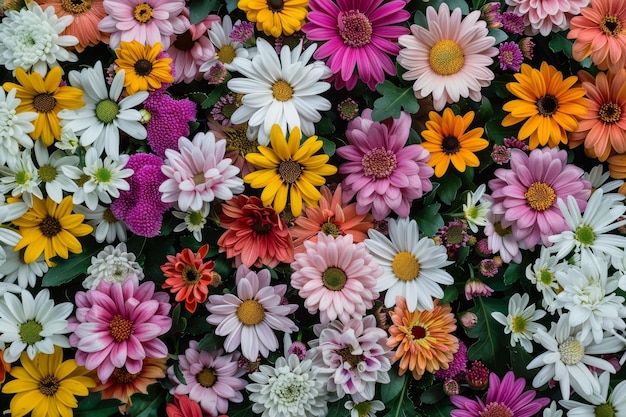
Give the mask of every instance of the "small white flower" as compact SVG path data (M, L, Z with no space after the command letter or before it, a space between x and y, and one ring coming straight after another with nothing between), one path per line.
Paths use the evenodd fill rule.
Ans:
M111 245L107 246L94 257L91 258L91 264L88 268L87 273L89 274L82 284L85 289L95 289L101 281L116 282L122 283L131 275L135 274L140 281L144 278L143 270L136 260L135 254L127 252L127 248L125 243L120 243L115 247Z
M586 171L583 175L583 178L589 180L591 184L592 190L601 189L606 193L616 190L623 185L624 181L622 180L614 180L608 181L610 177L610 171L604 172L602 164L594 166L587 174Z
M198 242L202 242L202 231L207 222L207 218L210 212L210 203L205 203L200 210L197 211L189 210L185 212L173 210L172 213L176 218L185 220L176 226L173 231L178 233L184 230L187 230L192 233L194 237Z
M488 224L487 215L492 204L490 200L482 199L486 188L485 184L480 184L474 192L469 192L467 195L466 202L462 208L465 219L469 227L474 233L478 232L478 226L485 226Z
M41 140L37 140L35 146L35 155L38 167L38 171L39 177L44 184L48 196L59 205L64 198L64 192L73 193L79 188L75 181L81 177L82 171L78 166L80 160L79 156L67 155L61 150L57 150L50 154L48 153L48 149Z
M549 408L544 409L542 416L543 417L562 417L563 413L563 410L561 410L557 409L556 401L552 401Z
M233 24L230 16L226 15L221 22L213 22L208 32L208 36L215 47L215 56L206 62L199 68L199 72L206 73L215 65L219 62L229 71L236 71L236 67L233 64L233 58L238 57L244 59L248 59L248 50L244 47L242 43L233 41L230 37L233 28ZM234 24L239 24L241 20L237 20Z
M39 279L48 271L49 267L45 261L43 253L33 262L27 264L23 262L23 255L24 249L17 251L12 250L22 237L18 233L11 242L7 240L7 244L0 245L4 250L6 258L4 263L0 269L0 277L6 283L17 283L23 290L29 287L35 287Z
M626 381L623 381L616 385L610 395L608 393L610 385L610 372L603 372L599 377L599 381L601 388L600 392L589 395L583 393L579 393L588 404L577 401L569 400L560 400L559 404L569 410L567 416L578 417L587 417L622 416L626 414Z
M79 140L73 130L67 127L62 127L60 140L55 141L54 145L59 149L63 150L72 155L78 148L80 144Z
M93 230L92 234L98 243L101 243L105 241L108 243L113 243L116 239L123 242L127 240L127 227L124 222L116 218L115 216L109 208L98 204L94 210L88 208L81 205L74 205L74 212L85 216L86 223L92 226Z
M533 346L531 342L534 333L539 330L546 330L545 326L534 322L545 316L545 311L541 310L536 310L534 304L528 306L529 300L529 295L525 294L521 295L516 293L509 299L508 308L508 315L506 316L499 312L491 312L492 317L501 324L505 326L504 333L511 334L511 346L515 346L519 342L528 353L533 353Z
M13 88L6 95L4 89L0 89L0 165L4 165L10 160L15 161L21 152L20 148L31 149L33 146L33 140L28 134L34 130L34 126L31 122L37 118L37 112L24 112L18 113L16 110L22 100L15 98L17 90Z
M5 194L10 192L13 197L21 196L24 202L30 207L32 206L32 197L33 195L43 200L43 194L39 186L41 182L38 171L33 162L29 149L23 151L19 157L14 161L8 161L7 166L0 167L0 193Z
M534 263L527 266L525 274L527 279L533 283L538 291L542 293L543 297L542 306L553 314L556 308L554 302L557 296L557 291L560 291L560 287L556 279L556 273L567 268L567 264L563 262L555 256L553 256L548 248L541 246L540 257L536 259Z
M356 403L352 400L348 400L344 405L346 409L350 410L350 417L376 417L378 411L382 411L386 408L383 402L378 400L364 401Z

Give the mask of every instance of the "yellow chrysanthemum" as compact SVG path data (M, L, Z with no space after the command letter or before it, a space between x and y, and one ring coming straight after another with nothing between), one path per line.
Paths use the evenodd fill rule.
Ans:
M131 42L120 42L120 48L116 49L117 58L114 63L118 66L115 71L125 70L124 86L128 94L131 95L139 91L152 91L161 88L163 83L171 83L175 80L171 73L171 58L157 58L161 50L161 43L158 42L151 46L135 41Z
M525 121L518 134L518 139L523 140L530 137L529 145L530 149L546 145L550 147L555 147L562 143L566 144L568 140L567 133L576 131L578 127L578 118L586 114L588 105L584 97L585 89L577 87L571 87L579 80L575 75L563 79L563 74L554 67L543 61L539 71L526 64L522 64L520 73L513 75L518 82L511 82L506 85L508 91L519 98L508 102L503 106L503 110L511 113L502 120L502 125L506 127Z
M78 406L75 396L85 396L89 395L89 388L96 387L96 382L89 375L89 371L83 367L78 365L74 359L63 361L63 348L56 346L53 354L38 353L32 361L24 351L20 359L22 366L13 367L10 373L15 379L10 381L3 386L2 392L8 394L15 394L10 403L11 417L21 417L32 411L31 417L72 417L73 413L72 409Z
M287 141L280 126L275 123L270 130L270 147L262 146L257 147L260 153L249 153L245 156L247 161L261 168L245 176L243 180L254 188L263 188L261 199L264 205L273 205L274 210L279 213L285 209L289 195L292 214L297 217L301 214L303 201L310 207L315 207L322 197L320 192L317 188L325 183L325 177L337 173L337 168L326 163L329 159L328 155L314 155L323 145L322 141L316 136L311 136L300 146L301 134L299 127L293 128Z
M443 176L447 170L451 161L457 171L464 172L467 166L476 167L480 165L480 161L474 153L486 148L490 142L480 137L484 134L484 128L477 128L467 131L474 118L474 112L470 111L463 116L455 115L450 108L446 108L442 116L435 112L428 113L430 120L425 124L428 129L420 133L425 141L420 145L432 155L429 163L435 170L435 175L439 177Z
M92 232L92 226L83 223L85 216L81 214L72 214L73 205L72 196L67 196L58 204L48 197L44 200L33 196L33 206L20 218L12 222L19 227L19 233L23 236L13 250L18 251L26 247L24 254L24 263L33 263L43 252L46 262L51 266L55 265L49 260L56 255L68 259L68 250L72 253L82 253L82 246L76 237L84 236Z
M282 34L289 36L301 29L307 16L308 0L240 0L238 3L238 8L244 11L248 20L252 22L256 22L257 29L264 32L268 36L278 37Z
M52 67L44 79L40 74L35 72L28 74L19 66L16 70L16 79L20 84L5 82L2 87L8 92L12 89L16 89L16 96L21 102L17 108L17 112L36 112L38 116L33 122L34 128L30 135L34 140L41 139L46 146L52 145L55 139L60 139L61 133L60 121L57 113L63 109L74 110L84 107L85 103L82 99L83 91L79 88L68 86L61 86L62 71L60 67Z

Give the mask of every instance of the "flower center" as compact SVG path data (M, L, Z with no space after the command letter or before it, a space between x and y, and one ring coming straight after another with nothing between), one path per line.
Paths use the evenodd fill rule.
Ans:
M364 175L378 179L390 177L397 165L397 160L394 152L381 147L377 147L368 151L363 157L361 162L363 169Z
M141 23L145 23L149 22L152 18L153 12L153 8L147 3L143 2L135 6L134 12L134 16L135 20Z
M575 234L576 236L576 240L585 246L589 246L593 244L595 240L595 234L592 228L588 225L579 226L576 230Z
M216 54L218 57L219 61L225 64L231 64L236 56L236 54L235 49L230 45L224 45Z
M121 384L127 384L132 382L141 374L139 373L130 374L125 368L116 368L113 372L112 376L116 381L117 382Z
M188 221L191 225L196 226L203 226L205 223L205 218L201 212L197 211L193 211L189 213L189 217Z
M544 211L552 207L556 197L554 190L550 185L544 182L537 181L532 184L525 193L525 197L529 206L537 211Z
M201 280L202 276L202 274L198 271L196 267L192 265L186 265L181 273L181 275L186 284L195 284Z
M462 48L454 41L449 39L444 39L439 41L430 49L429 60L432 70L441 75L450 75L458 73L462 68L464 64L464 56Z
M43 339L40 334L44 327L39 323L31 319L30 319L25 322L21 324L19 332L22 341L29 345L33 345Z
M358 414L359 417L365 417L370 415L371 405L372 404L368 401L362 401L354 406L354 410L356 410Z
M236 128L225 128L224 131L227 142L227 150L238 150L240 155L244 156L249 153L258 151L257 144L259 143L255 140L250 140L247 138L245 125L241 125L244 127ZM232 111L229 116L226 113L227 106L223 107L224 113L227 117L232 116L232 112L236 111L236 106L232 106Z
M38 172L39 176L43 182L53 182L57 175L57 171L55 167L51 165L44 165L38 169Z
M338 226L330 220L329 220L321 226L321 232L322 232L327 235L331 235L334 237L341 235L341 230L339 226Z
M483 410L479 412L479 417L514 417L515 414L513 412L509 407L503 404L495 402L490 402L492 403L487 404Z
M252 230L259 234L263 235L269 233L272 229L272 223L267 221L260 220L256 220L251 226Z
M102 168L98 168L94 176L97 182L102 183L108 183L112 178L111 171L103 167Z
M622 111L621 106L616 103L610 102L602 104L598 112L599 119L605 123L611 124L618 122L621 118Z
M193 176L193 180L195 185L200 185L205 183L206 182L206 178L205 177L204 172L199 172Z
M141 59L137 60L134 65L134 69L137 75L142 76L147 76L151 73L152 69L152 64L149 60L145 59Z
M345 285L347 281L347 277L344 271L339 268L335 267L329 267L323 272L322 276L322 280L326 288L332 291L338 291L342 289Z
M506 65L510 65L513 64L514 60L514 56L512 51L508 50L505 50L500 56L501 61L505 63Z
M273 84L272 89L272 93L274 98L279 101L284 102L290 100L293 95L294 90L285 80L279 80Z
M594 411L595 417L615 417L616 415L616 411L614 407L610 404L607 403L596 406Z
M118 220L110 209L111 208L106 208L103 213L103 220L108 223L111 224L117 223L119 221Z
M585 349L581 342L571 336L558 346L558 350L561 355L561 360L564 364L569 365L573 365L578 364L583 357Z
M183 33L176 36L176 40L174 41L173 46L177 49L183 51L188 51L192 49L195 43L192 36L190 31L188 30Z
M96 111L96 116L103 124L108 124L114 121L119 113L120 108L118 104L112 100L106 99L99 102L96 106L95 113Z
M443 152L447 155L455 154L459 152L460 148L460 143L457 137L453 136L445 136L447 137L443 138L441 147Z
M56 393L60 386L58 379L53 375L48 375L40 379L38 388L43 395L50 397Z
M112 337L118 342L124 341L128 339L132 333L132 329L133 323L129 320L117 314L113 316L113 320L109 324L110 332Z
M62 228L59 220L51 216L47 215L40 223L40 230L43 235L48 238L52 238L61 232Z
M25 185L31 180L31 176L29 172L25 171L17 171L15 175L15 179L17 184L20 185Z
M86 12L91 9L92 4L92 0L61 0L61 7L67 12L74 15L81 14Z
M245 300L238 308L236 314L240 321L245 325L255 325L261 322L265 317L265 310L262 304L255 300Z
M299 178L303 170L301 165L297 162L290 159L290 160L280 162L278 169L279 174L284 182L288 184L292 184L296 182Z
M428 334L427 329L424 327L420 325L412 325L410 331L412 336L414 340L419 340L425 338Z
M411 281L417 278L419 274L420 270L420 264L413 254L405 251L397 253L392 262L392 270L398 279L405 281Z
M501 223L502 222L496 222L494 225L494 231L500 236L504 236L508 235L512 233L512 231L511 227L508 227L504 228Z
M216 376L212 369L205 367L196 375L196 379L199 384L204 388L208 388L214 385L217 380Z
M541 116L548 117L553 115L557 110L559 106L557 98L551 95L545 95L537 100L536 104L538 112Z
M526 320L521 316L513 316L511 320L511 328L513 333L522 333L526 330L527 324Z
M363 359L362 355L356 355L352 354L352 349L349 345L335 352L342 358L343 362L348 364L351 369L356 368Z
M47 113L51 111L55 108L56 102L54 96L48 93L42 93L37 95L33 99L33 106L37 112L42 113Z
M345 45L355 48L366 46L371 42L371 38L373 31L372 25L367 16L358 10L350 10L346 12L340 12L338 16L338 27L339 33L344 42Z
M446 232L446 240L448 244L457 245L464 243L465 238L464 229L462 226L454 225L448 228Z
M600 28L604 33L605 35L609 36L618 37L621 33L623 28L622 23L616 15L606 15L600 23Z
M539 274L539 280L542 284L546 286L550 286L552 283L554 278L554 274L547 270L541 270Z
M267 4L269 8L272 12L279 12L283 9L284 5L284 1L282 0L267 0Z

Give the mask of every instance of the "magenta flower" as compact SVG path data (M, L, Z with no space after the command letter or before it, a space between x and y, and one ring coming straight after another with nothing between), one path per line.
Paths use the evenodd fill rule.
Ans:
M269 286L271 280L269 270L265 269L255 273L242 264L237 270L236 277L236 294L216 295L211 295L206 306L210 313L206 322L217 326L215 333L220 336L227 336L224 342L224 349L228 352L232 352L240 346L244 357L251 361L257 361L259 353L266 358L270 353L278 349L278 340L274 330L291 333L299 328L286 316L295 312L299 306L295 304L283 304L283 298L287 289L286 285Z
M405 2L401 0L393 0L382 4L383 0L309 0L310 11L307 16L309 21L301 28L309 40L324 42L314 54L315 59L328 58L327 64L331 69L336 88L353 89L360 78L371 90L375 90L377 84L384 81L385 74L396 75L395 66L388 54L396 57L400 49L396 42L398 37L408 33L408 28L394 25L408 20L410 16L409 12L404 10Z
M144 358L163 358L168 356L168 348L158 337L169 331L172 321L168 315L171 307L168 294L163 292L154 292L155 284L149 280L140 285L137 276L133 274L123 283L103 281L94 289L83 292L77 292L75 299L77 308L75 317L70 318L69 327L72 332L69 343L78 350L75 355L76 362L90 370L97 369L98 377L104 384L116 369L124 367L131 374L141 372Z
M484 402L478 397L474 400L458 395L450 397L452 404L458 408L451 411L451 417L469 417L494 416L529 417L533 416L541 410L550 402L549 398L535 398L536 394L535 390L524 391L526 383L524 378L515 379L514 371L509 371L505 375L501 382L497 375L492 372L489 376L489 388Z
M361 115L348 124L346 135L350 144L337 149L337 154L348 161L340 166L339 173L348 175L342 182L344 203L346 203L356 196L358 215L371 211L377 221L383 220L392 210L401 217L408 217L411 202L432 189L430 178L435 171L427 163L430 158L430 153L418 144L405 146L411 125L411 116L403 111L399 119L389 119L383 122L374 122L371 118L371 109L365 109Z
M498 55L499 65L502 70L511 70L517 72L519 71L524 58L520 48L515 42L504 42L499 45L499 53Z

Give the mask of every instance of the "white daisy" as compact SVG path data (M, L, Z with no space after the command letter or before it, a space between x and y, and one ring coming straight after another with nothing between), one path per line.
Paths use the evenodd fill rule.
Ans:
M0 224L8 223L20 217L27 212L29 207L24 202L5 203L4 201L0 201ZM0 196L0 200L3 200L3 196Z
M601 189L606 193L616 190L624 184L624 180L614 180L608 181L610 177L610 171L603 172L603 165L600 164L593 167L588 173L586 171L583 175L583 179L589 180L591 184L592 190Z
M49 197L59 205L64 197L64 192L73 193L79 188L75 181L81 177L82 171L78 166L80 158L74 155L67 155L63 150L56 150L50 155L47 148L42 141L36 141L35 148L35 155L38 168L39 177L45 185L45 189Z
M43 253L33 262L29 263L24 262L23 254L25 249L16 252L12 250L17 244L17 242L3 247L5 252L6 258L5 262L2 266L0 276L5 283L15 283L24 289L35 286L39 280L49 269L48 265L45 261Z
M11 364L19 359L21 352L26 351L31 360L39 352L52 355L55 346L66 348L70 347L68 338L65 334L70 332L66 318L72 313L73 307L72 303L67 302L56 305L50 297L48 289L40 289L34 299L30 292L25 290L21 291L21 300L15 295L7 292L0 301L0 327L3 331L0 335L0 342L11 343L4 351L4 359Z
M563 413L563 410L557 409L556 401L552 401L549 408L544 409L542 416L543 417L562 417Z
M205 77L212 67L219 62L229 71L236 71L237 69L233 64L234 58L239 57L239 58L248 59L248 51L242 43L234 41L229 37L233 28L233 24L230 16L226 15L221 22L212 22L210 29L208 31L208 35L212 43L215 47L215 56L206 62L199 68L199 72L205 73ZM234 24L238 24L242 21L238 20Z
M80 137L81 146L93 146L100 156L103 151L113 159L117 159L119 155L119 129L135 139L145 139L147 135L146 127L141 123L142 115L134 107L144 102L148 96L148 92L143 90L119 100L123 90L124 80L124 70L120 71L114 76L109 92L106 84L101 62L97 61L93 68L87 68L80 71L71 71L68 76L72 86L82 89L85 93L83 98L87 105L77 110L62 110L58 116L63 119L63 127L70 129Z
M15 68L20 67L27 71L33 70L42 76L46 75L49 67L58 66L58 61L67 61L74 62L78 60L76 55L64 48L78 44L78 40L75 36L65 35L60 35L73 21L73 16L67 15L60 18L54 13L54 7L50 6L44 11L36 2L32 1L19 11L7 10L4 18L0 24L0 63L15 74Z
M425 237L420 240L417 223L407 218L388 219L389 231L389 239L379 232L373 229L368 230L369 239L363 241L374 258L382 267L384 271L383 275L378 278L375 290L379 292L386 291L384 303L387 308L394 306L396 302L396 296L402 296L406 298L407 306L410 311L421 310L433 311L434 307L433 298L442 298L444 293L439 284L450 285L454 283L453 277L442 268L454 263L448 260L446 248L435 244L432 238Z
M535 259L534 264L529 264L526 268L525 275L528 280L535 285L537 290L543 295L542 306L552 313L556 310L554 303L557 295L557 291L561 290L556 278L556 273L567 268L567 264L563 262L558 258L552 254L548 248L542 246L540 252L539 258Z
M93 231L92 234L97 242L101 243L105 241L108 243L112 243L117 240L123 242L127 240L127 227L124 222L116 218L115 216L109 208L98 204L94 210L88 208L81 205L74 205L74 212L85 216L85 222L93 227Z
M26 149L21 154L15 161L7 161L7 166L0 167L0 194L6 194L10 192L13 197L21 196L24 202L30 207L32 206L32 197L33 195L43 200L43 194L39 186L41 180L32 159L30 150Z
M488 199L482 199L486 188L485 184L480 184L474 192L469 191L466 198L466 202L462 207L464 217L469 227L474 233L478 232L478 226L485 226L488 224L487 215L492 204Z
M13 88L6 95L4 89L0 88L0 165L6 164L8 160L16 160L23 148L30 149L33 147L33 140L28 134L34 130L34 126L31 122L38 117L37 112L24 112L18 113L16 110L22 100L15 98L17 90Z
M506 316L499 312L491 312L492 317L501 324L505 326L504 333L511 334L510 346L514 346L519 342L528 353L533 353L533 346L531 342L534 333L540 330L546 331L545 326L535 322L546 315L545 311L536 309L534 304L528 305L530 296L526 293L522 295L516 293L509 299L508 308L508 315Z
M82 283L83 287L87 289L95 289L101 281L116 282L123 283L130 275L134 275L141 281L144 277L143 269L136 261L135 254L127 252L127 248L125 243L120 243L115 247L111 245L107 246L94 257L91 258L91 264L87 270L88 275Z
M315 135L314 123L322 120L319 111L330 110L331 103L319 95L331 88L329 83L319 81L332 75L330 69L319 61L309 64L308 63L318 45L314 44L302 51L302 43L292 50L287 45L283 46L279 57L274 49L266 40L259 38L257 42L258 54L251 60L244 58L235 58L232 65L246 78L234 78L228 81L227 87L234 92L243 94L242 105L231 116L232 123L237 124L247 122L252 132L258 128L258 142L264 146L268 145L270 129L275 124L279 124L283 132L291 131L292 127L299 126L304 138Z
M204 203L201 209L197 211L189 210L185 212L174 210L171 212L176 218L185 220L174 227L173 231L176 233L186 230L192 233L194 237L198 242L202 242L202 231L207 222L207 218L210 212L210 203Z
M604 372L598 377L601 389L599 393L592 393L590 396L580 392L581 397L588 403L570 400L562 400L558 403L568 410L568 416L577 417L587 417L622 416L626 415L626 381L622 381L615 386L610 395L608 393L610 385L610 373Z

